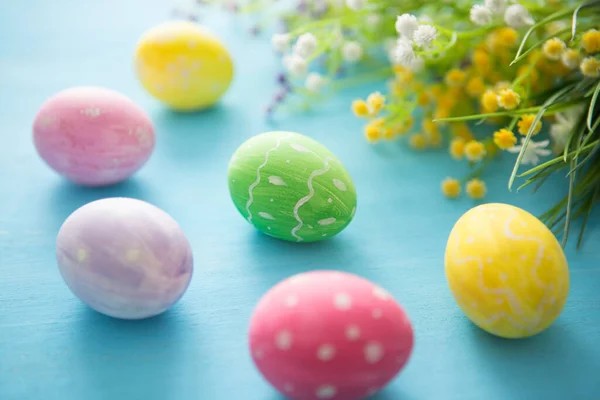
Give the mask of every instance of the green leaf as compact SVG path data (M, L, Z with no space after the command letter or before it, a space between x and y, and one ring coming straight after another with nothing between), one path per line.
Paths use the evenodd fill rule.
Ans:
M600 79L597 85L592 96L592 97L588 111L587 118L587 126L590 132L593 132L592 123L593 116L595 109L596 102L600 93Z
M577 245L577 249L579 249L581 245L586 227L593 208L597 200L599 192L600 192L600 186L597 186L589 201L587 206L587 210L586 214L582 223L582 225L578 239Z

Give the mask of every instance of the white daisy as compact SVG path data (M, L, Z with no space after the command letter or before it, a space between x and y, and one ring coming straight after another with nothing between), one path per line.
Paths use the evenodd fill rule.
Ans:
M522 164L527 165L527 164L536 165L539 163L540 156L549 156L552 152L546 148L549 144L549 140L545 140L537 142L530 140L524 152L523 157L521 161ZM512 147L507 150L512 153L519 153L523 147L523 144L526 138L521 138L521 144Z

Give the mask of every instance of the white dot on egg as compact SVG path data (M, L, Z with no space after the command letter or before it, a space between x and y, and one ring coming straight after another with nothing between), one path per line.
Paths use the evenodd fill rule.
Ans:
M292 335L289 331L285 330L283 330L278 333L275 339L275 343L277 348L281 350L288 350L291 348L292 344L292 339L293 341Z
M471 305L473 308L477 308L478 306L477 302L472 302Z
M353 341L357 340L360 336L360 330L358 326L354 325L351 325L347 327L345 331L345 335L348 340Z
M323 344L318 348L317 353L317 358L322 361L329 361L334 358L335 354L335 348L333 345L329 344Z
M507 274L505 273L500 273L499 277L502 281L506 281L508 278Z
M377 287L373 289L373 295L378 298L382 300L387 300L390 296L390 295L387 291L380 287Z
M473 237L469 237L466 242L468 243L472 243L474 242L474 238Z
M370 364L374 364L378 362L382 359L384 355L384 351L382 345L377 342L368 342L364 349L364 354L366 361Z
M290 160L286 160L286 163L290 163Z
M197 46L197 42L193 40L189 40L191 41L188 41L187 45L189 49L193 49Z
M284 302L286 306L291 308L296 306L297 305L299 301L297 296L293 295L288 295L290 296L287 296Z
M265 219L271 220L275 220L275 217L270 214L266 212L258 212L258 215Z
M341 191L346 191L347 189L347 188L346 184L342 181L336 178L334 178L333 181L334 186Z
M336 222L336 218L332 217L328 218L327 218L319 220L318 223L319 225L324 226L330 225Z
M527 260L527 256L523 254L520 256L521 261L522 260L523 261Z
M337 389L335 386L331 385L322 385L317 388L315 395L316 394L317 399L330 399L334 397L337 393Z
M264 358L264 354L263 350L259 349L256 349L254 353L255 358L260 359Z
M325 233L321 235L324 237L328 235Z
M290 393L294 391L294 386L290 383L285 383L284 386L284 391L288 393Z
M382 310L378 309L374 309L373 311L372 309L372 317L376 319L382 318L381 317L383 313Z
M271 197L270 202L273 202L275 200L272 198Z
M348 310L350 309L352 305L352 300L351 298L348 294L344 293L339 293L335 295L334 300L334 306L339 310Z
M191 64L191 69L194 70L199 70L201 67L201 62L197 60L194 60Z
M334 201L330 198L329 197L327 201L329 202L327 203L331 203Z
M175 72L177 69L176 65L171 63L169 65L168 63L166 67L167 71L171 72Z
M313 226L312 225L308 225L307 226L309 229L313 229Z
M499 299L496 299L496 304L503 304L504 302L505 301L501 298L497 298Z
M269 230L273 229L269 226L266 228Z

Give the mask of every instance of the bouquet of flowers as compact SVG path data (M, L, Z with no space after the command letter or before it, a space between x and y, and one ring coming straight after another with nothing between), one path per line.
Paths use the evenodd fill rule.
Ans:
M516 178L526 178L519 188L533 185L535 191L552 174L565 174L568 178L568 189L564 199L539 217L567 241L571 220L582 217L583 224L578 241L580 245L589 213L600 198L600 57L600 0L579 1L569 0L300 0L296 3L279 5L276 0L248 0L244 3L226 3L227 8L236 12L254 13L262 18L252 31L258 32L275 17L283 28L270 39L275 51L281 55L283 71L278 78L280 88L267 108L269 114L285 107L314 104L347 85L376 80L388 81L386 86L362 99L355 99L350 106L354 114L365 121L363 133L368 142L401 141L418 151L446 147L450 157L471 167L471 173L461 179L447 178L441 184L442 193L449 198L459 197L462 187L471 198L480 199L486 195L484 173L491 160L505 152L517 154L508 185L512 189ZM520 173L521 165L531 168Z

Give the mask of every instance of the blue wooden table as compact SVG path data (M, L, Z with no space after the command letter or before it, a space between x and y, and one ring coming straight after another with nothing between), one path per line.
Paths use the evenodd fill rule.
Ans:
M271 286L294 273L330 267L357 273L387 288L404 307L414 324L417 344L408 366L377 400L600 400L600 230L596 213L583 248L578 252L570 245L567 250L571 271L571 293L563 314L549 330L529 340L510 341L494 338L474 327L455 305L444 278L443 257L447 236L458 217L475 204L467 199L448 201L440 196L439 183L453 169L458 175L457 164L441 154L412 152L396 146L371 147L366 144L356 120L347 109L350 100L375 88L361 88L310 113L268 122L262 113L272 94L279 65L270 48L268 37L250 37L241 21L222 15L207 21L228 46L236 61L236 80L220 105L208 112L186 115L172 114L144 93L134 76L132 58L137 38L147 29L169 17L172 3L160 0L43 0L5 1L0 12L0 400L276 400L282 398L264 382L250 360L246 342L247 325L255 303ZM142 199L161 207L179 221L194 248L195 274L188 292L174 309L154 319L132 322L111 319L91 311L71 294L58 273L54 255L55 237L62 222L72 211L90 201L111 196L127 196ZM355 180L359 204L355 219L341 235L323 243L299 245L274 240L257 233L235 210L229 198L226 176L228 160L239 144L257 133L275 129L295 130L318 139L340 157ZM55 92L74 85L101 85L124 92L149 112L158 132L156 151L146 167L127 183L104 189L83 189L65 182L43 164L32 146L31 125L39 105ZM495 164L488 175L489 201L509 202L538 214L563 195L567 184L559 176L538 194L507 192L506 185L512 157Z

